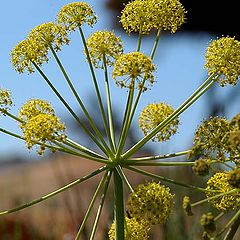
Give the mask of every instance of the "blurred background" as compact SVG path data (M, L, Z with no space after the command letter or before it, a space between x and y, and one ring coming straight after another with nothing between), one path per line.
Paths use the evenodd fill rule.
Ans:
M143 136L138 127L138 116L141 110L150 103L157 102L166 102L176 108L203 82L207 75L204 65L205 61L204 57L206 48L211 40L224 35L235 36L239 41L239 32L236 25L237 19L237 9L234 3L221 5L220 1L199 1L181 0L187 12L187 23L175 34L166 33L162 34L154 61L157 66L156 82L150 91L146 91L142 96L133 125L130 131L128 143L129 147ZM0 70L1 74L0 87L11 90L14 99L13 113L17 114L22 105L31 98L39 98L47 100L54 106L57 114L66 123L69 137L87 146L93 146L91 142L78 127L66 110L37 73L20 75L12 68L10 60L10 53L16 44L25 38L29 31L36 26L45 22L54 21L57 12L70 1L24 0L20 1L5 1L1 3L2 13L0 17ZM28 151L24 143L0 132L0 190L1 194L0 209L10 208L26 202L45 194L86 174L99 166L85 160L83 169L83 159L70 158L59 153L55 155L47 154L43 157L38 157L34 151ZM97 183L98 177L90 181L74 188L52 199L33 207L0 219L0 240L57 239L72 240L77 228L82 219ZM212 115L223 115L230 119L240 111L239 98L239 85L222 88L216 85L181 116L181 125L177 135L164 144L150 143L143 149L142 154L163 154L190 149L195 130L202 120ZM88 66L85 60L80 37L77 33L72 34L70 46L63 47L59 55L83 101L95 119L98 119L97 106ZM153 229L152 239L183 239L197 239L195 235L200 236L202 230L199 226L199 219L201 212L209 210L209 206L196 212L193 219L185 217L179 205L183 196L190 193L185 189L180 189L170 185L176 196L175 200L178 213L173 215L168 224ZM113 0L91 1L85 1L92 5L98 17L98 21L94 28L84 27L85 37L98 30L114 30L116 35L120 36L124 44L124 52L132 51L136 48L137 36L133 34L129 36L122 30L117 18L127 0ZM44 71L77 113L82 116L80 109L53 61L43 66ZM115 124L118 130L122 119L127 93L126 89L118 89L114 82L111 82L112 95ZM150 169L162 175L183 181L201 185L204 181L200 178L193 176L191 169L160 169ZM109 203L104 210L103 215L96 239L106 239L106 233L111 223L112 207ZM20 134L17 123L1 115L0 127ZM143 50L146 54L150 53L155 37L155 32L143 38ZM138 183L146 181L138 175L132 177L133 186ZM104 84L101 85L102 71L96 71L103 96L104 96ZM87 239L91 224L85 228L83 239ZM204 197L194 194L193 201Z

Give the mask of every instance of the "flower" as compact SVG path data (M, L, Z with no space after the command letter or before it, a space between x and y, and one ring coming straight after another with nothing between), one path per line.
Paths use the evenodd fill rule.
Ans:
M31 99L22 107L19 113L19 117L21 120L20 127L23 132L23 136L27 144L27 146L30 150L34 145L39 144L40 146L38 152L41 156L44 152L46 147L46 142L61 141L66 137L64 133L65 128L64 124L60 123L60 119L56 116L54 111L50 104L44 100L36 99Z
M128 208L130 215L138 220L142 220L143 219L150 223L148 224L154 225L158 224L165 223L169 217L172 209L173 203L172 199L175 196L170 193L170 189L159 183L152 182L145 184L140 184L136 189L130 196L128 200Z
M48 22L50 23L45 23L40 25L36 27L29 33L28 38L32 40L41 48L45 49L46 52L50 47L52 47L56 50L60 50L62 45L64 44L68 44L69 43L69 39L66 32L65 28L52 22Z
M240 188L240 168L238 168L240 167L236 168L232 171L228 173L228 183L232 186L236 188Z
M149 226L147 222L143 220L137 221L136 218L131 218L125 217L125 225L126 223L124 230L124 239L127 240L146 240L150 237L148 237L149 231ZM115 223L113 223L110 229L108 234L110 240L114 240L115 238Z
M240 42L233 37L234 38L228 37L222 37L222 38L215 40L213 40L210 44L207 49L206 56L206 62L205 66L207 69L210 75L214 73L219 74L221 75L219 79L219 82L221 86L225 86L227 84L236 85L239 77L240 75Z
M192 169L196 175L201 176L205 176L209 174L210 166L210 161L212 160L208 159L201 159L203 158L199 159L195 161L193 166Z
M57 19L58 23L66 28L66 30L70 31L74 31L76 28L81 27L86 22L89 26L93 26L96 22L97 19L95 14L91 7L91 6L84 2L73 2L69 4L68 4L63 7L62 8L58 14Z
M165 103L152 103L154 104L149 104L141 113L139 117L139 126L145 135L147 135L156 127L169 116L175 111L172 107ZM169 140L171 136L175 134L177 130L179 124L179 120L180 119L176 118L169 124L161 130L154 136L152 140L155 141L159 141L161 142Z
M64 129L65 131L65 127L61 122L60 124L60 119L53 115L43 113L41 114L36 115L38 116L33 117L28 121L25 123L21 123L20 128L21 128L23 132L23 136L25 139L28 148L32 148L33 146L39 142L43 144L43 146L48 142L58 141L62 141L65 137L63 133ZM40 148L39 154L41 155L43 154L42 150L44 149Z
M201 125L200 125L195 133L194 141L194 145L191 152L190 156L194 156L203 154L206 158L212 158L213 154L216 154L216 158L220 161L225 160L225 153L229 153L230 146L229 145L229 133L231 129L229 122L224 118L214 117L212 117L208 120L203 121Z
M3 115L5 111L9 110L9 107L12 106L12 101L11 92L9 90L5 90L0 88L0 113L3 113Z
M216 226L214 218L214 215L210 212L206 213L208 214L203 214L201 218L200 223L203 227L206 233L211 234L215 232L216 230Z
M125 7L122 12L121 16L120 21L123 27L128 34L132 32L137 32L141 34L149 34L152 29L157 29L169 30L172 32L176 32L177 29L184 23L185 19L185 11L181 3L177 0L136 0L128 3Z
M40 99L30 99L30 100L26 102L20 110L19 113L19 118L24 121L28 121L32 118L35 117L40 114L44 114L55 115L54 110L48 102Z
M41 66L43 63L48 61L47 52L46 48L42 48L42 46L38 45L33 39L29 39L27 38L15 46L11 53L11 61L16 71L20 73L22 73L26 70L30 73L34 72L34 68L33 65L35 64L39 66Z
M89 53L95 67L103 68L103 59L105 56L106 62L106 64L112 66L114 61L119 55L123 53L123 51L122 42L120 38L115 36L114 32L110 31L97 31L90 36L87 41L87 45Z
M119 56L116 60L113 71L112 76L113 78L120 87L124 87L131 88L135 86L135 80L137 80L139 90L140 89L146 90L148 88L144 86L144 81L148 81L150 86L153 84L154 80L153 71L155 71L155 67L150 58L143 54L144 53L136 52L132 52L130 53L124 54Z
M184 196L183 200L183 204L182 205L183 209L187 216L193 216L192 208L191 206L190 197L188 196Z
M208 200L214 207L221 211L225 211L239 209L240 205L240 196L239 192L235 192L233 193L227 194L228 191L234 190L234 187L229 184L228 179L228 173L224 172L219 172L215 174L207 181L207 185L206 190L214 190L218 192L214 192L206 191L206 195L208 198L213 197L219 194L223 193L227 193L226 194L222 196Z

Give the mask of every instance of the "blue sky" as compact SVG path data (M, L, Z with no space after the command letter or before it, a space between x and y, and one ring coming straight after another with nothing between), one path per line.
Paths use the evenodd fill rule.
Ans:
M24 102L31 98L40 98L50 101L56 110L57 114L66 118L67 112L41 78L37 73L29 74L19 74L12 68L10 60L10 53L13 48L19 41L23 40L30 30L36 26L45 22L54 21L56 15L62 6L71 1L21 0L23 1L3 1L1 4L2 11L0 17L0 70L1 74L0 83L0 87L11 90L14 98L14 106L12 111L16 114ZM212 36L205 34L197 34L193 35L179 33L170 35L163 35L160 41L158 51L154 60L158 69L156 75L157 82L153 86L151 91L144 92L136 115L148 104L154 102L166 102L176 108L199 86L206 76L206 72L204 69L204 57L205 51ZM60 56L76 88L79 92L84 102L87 102L89 97L94 91L86 62L85 61L80 39L78 34L74 33L71 37L71 43L69 47L64 47L60 54ZM158 152L163 152L175 150L183 150L187 149L193 136L193 132L204 116L204 109L206 106L205 98L202 98L189 109L181 116L181 125L178 133L169 144L154 144ZM112 30L111 21L111 11L105 9L105 1L93 1L85 1L92 5L98 17L98 22L94 28L84 27L85 37L97 30ZM49 64L44 65L43 69L59 90L68 101L73 108L77 110L77 105L69 90L67 88L64 81L52 59ZM20 153L29 158L35 155L28 152L25 147L24 143L7 135L0 133L0 159L2 155ZM112 81L111 86L113 98L113 105L118 108L122 112L127 94L127 90L119 89ZM125 52L135 51L137 39L133 36L130 37L122 31L116 30L115 33L122 38L124 45ZM20 133L16 122L1 116L0 122L0 126L14 132ZM150 36L143 39L143 51L148 55L155 37ZM223 89L219 89L219 97L225 94ZM102 73L98 71L97 74L102 79ZM101 86L102 93L104 96L104 86ZM143 134L139 131L139 138ZM137 118L135 118L135 125L137 122Z

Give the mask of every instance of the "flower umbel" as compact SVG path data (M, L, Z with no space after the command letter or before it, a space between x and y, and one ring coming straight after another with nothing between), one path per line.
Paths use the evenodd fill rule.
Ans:
M90 26L92 26L96 23L97 19L95 14L91 7L91 6L84 2L73 2L71 3L66 5L62 8L58 14L58 18L57 19L58 23L66 28L66 30L70 31L74 31L76 28L80 27L85 23L86 23Z
M0 88L0 113L4 113L5 111L9 110L9 108L12 104L12 99L11 94L9 90L5 90Z
M48 22L50 23L45 23L40 25L36 27L29 33L28 38L38 45L39 48L44 48L46 52L50 48L48 47L52 47L56 50L60 50L62 45L67 44L68 44L70 40L69 39L67 35L67 32L64 27L63 27L52 22Z
M219 82L221 86L225 86L227 84L236 85L240 75L240 42L234 38L228 37L223 37L217 40L213 40L208 47L206 54L206 62L205 67L208 69L209 75L213 73L221 74L219 81Z
M123 53L123 51L122 42L120 38L115 35L113 31L97 31L90 36L87 41L87 45L90 56L92 61L95 66L96 67L103 68L103 58L105 58L106 62L106 64L112 66L115 60L119 55Z
M126 240L146 240L150 237L148 235L150 229L148 223L144 220L139 220L139 221L135 218L131 218L125 217L124 235ZM115 240L115 223L113 223L110 229L108 234L109 236L109 240Z
M222 196L212 199L208 201L216 208L221 211L226 211L230 210L239 209L240 205L240 193L238 192L227 194L227 192L228 192L234 189L234 187L229 184L228 179L228 173L224 172L222 172L217 173L208 180L206 190L219 190L216 192L212 192L206 191L206 196L209 198L221 193L226 193L226 194Z
M132 32L137 32L141 34L149 34L152 29L158 29L169 30L174 33L185 21L185 11L181 3L177 0L137 0L127 3L124 9L123 9L120 21L123 27L128 34Z
M174 112L173 108L167 104L163 103L152 103L154 104L149 104L141 113L139 117L139 126L145 135L147 135L153 129L170 115ZM152 140L161 142L169 140L171 136L175 134L177 130L179 124L179 120L180 119L176 118L168 125L160 131L154 136Z
M168 219L172 210L173 202L172 200L174 196L170 193L170 189L159 183L152 182L145 184L140 184L136 189L130 196L128 200L128 208L130 215L138 220L144 219L151 225L162 224L160 223L165 223Z
M153 84L154 80L153 72L155 71L155 67L150 58L143 54L144 53L136 52L133 52L125 54L119 56L115 62L113 71L112 76L118 86L130 88L135 87L135 79L137 82L138 88L141 89L145 90L148 88L145 86L143 86L143 82L148 81L148 82L150 86Z

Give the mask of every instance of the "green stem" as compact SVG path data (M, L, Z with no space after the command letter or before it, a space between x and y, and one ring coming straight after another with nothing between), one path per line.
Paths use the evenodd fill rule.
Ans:
M157 33L155 41L153 46L152 51L150 55L150 58L153 59L158 45L161 34L161 29L159 29Z
M142 88L140 88L137 95L133 106L131 112L129 119L128 127L129 128L132 122L136 109L140 99L142 93L144 88L143 88L145 84L145 83L147 79L145 78L143 78L142 86L143 86ZM161 33L161 29L159 29L154 43L152 51L150 57L152 59L154 58L155 52L158 45ZM128 131L128 130L127 128L127 133Z
M129 121L130 114L133 100L134 92L134 86L131 87L129 91L127 102L124 115L122 126L120 137L118 147L116 155L117 160L118 159L122 153L127 136L128 131L130 122Z
M117 171L122 180L123 180L131 192L134 192L134 190L127 178L122 169L119 165L116 167L116 169Z
M142 38L142 34L140 33L139 32L138 41L137 47L136 51L139 52L141 47Z
M212 74L186 101L179 107L168 117L154 128L150 133L143 138L130 149L124 154L123 153L122 159L126 159L130 157L144 145L154 136L161 130L165 127L172 121L176 118L189 107L213 85L219 76L220 75Z
M80 226L76 236L75 239L75 240L79 240L83 229L84 229L86 222L87 221L90 214L93 209L95 201L96 201L97 197L103 186L106 181L108 173L107 171L102 177L102 178L95 191L91 201L88 207L87 212L86 212L83 220Z
M98 85L94 70L93 66L88 49L84 35L84 34L81 27L79 27L80 34L84 47L84 48L86 55L90 70L92 76L93 82L95 89L99 105L99 106L101 113L105 129L106 133L106 134L110 140L110 133L109 128L107 122L107 120L103 105L101 96ZM110 152L112 156L113 156L111 152Z
M93 240L95 235L98 224L100 217L103 207L106 195L110 180L112 172L110 171L108 171L108 174L107 179L105 183L104 189L101 197L99 205L96 216L93 226L89 240Z
M124 240L124 221L125 217L124 204L124 196L123 183L121 178L116 170L114 172L114 194L115 198L114 205L115 226L115 240Z
M236 189L233 189L233 190L226 192L218 194L214 196L210 197L207 198L196 202L191 204L192 207L196 206L209 201L210 200L218 198L226 195L231 194L240 190Z
M171 179L161 176L151 173L148 172L134 167L125 167L128 169L135 172L148 176L154 178L158 180L160 180L171 183L177 185L188 188L190 188L200 191L205 191L203 192L207 191L203 188L197 187L193 185L183 183L175 181L176 180Z
M229 227L229 229L223 240L232 240L238 229L240 225L240 209L235 216L230 220L232 225L230 229Z
M129 166L190 166L194 165L195 162L143 162L127 160L125 160L124 159L123 164L124 167Z
M153 156L143 157L134 158L130 158L129 161L146 161L155 160L164 159L176 157L186 155L192 151L190 150L186 150L188 151L185 151L174 153L162 155Z
M104 71L105 79L105 84L107 100L108 114L109 127L110 133L110 137L109 141L111 145L113 151L116 152L116 147L114 131L113 118L112 112L111 99L109 84L108 73L107 68L106 57L104 53L103 56Z
M4 111L4 114L17 121L21 123L23 123L25 122L16 116L7 111Z
M104 166L100 168L87 175L72 182L48 194L41 197L30 202L19 206L11 209L0 212L0 216L1 216L15 212L16 212L34 205L46 200L49 198L50 198L78 184L87 180L103 171L107 170L108 166Z
M85 115L92 128L95 132L99 138L106 150L109 152L110 150L107 145L102 135L95 124L93 120L88 112L79 96L74 87L67 73L55 51L51 46L50 49L61 71L75 97Z
M97 139L89 130L85 125L79 118L68 104L57 90L47 77L43 72L34 61L33 64L34 66L40 74L49 86L56 95L67 109L78 123L80 126L91 138L105 154L108 156L108 152L106 150Z

